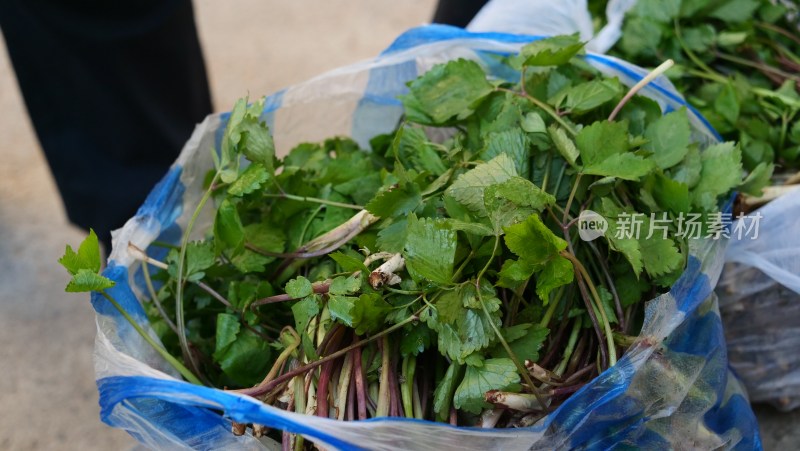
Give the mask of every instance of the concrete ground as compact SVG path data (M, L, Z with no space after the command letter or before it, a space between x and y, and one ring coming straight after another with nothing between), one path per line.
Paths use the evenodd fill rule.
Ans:
M77 245L85 234L67 223L62 205L28 119L6 53L0 51L0 156L0 357L0 450L74 449L87 450L129 449L136 443L123 432L106 427L99 420L91 357L95 327L93 313L86 296L63 293L67 275L56 262L66 243ZM249 93L252 99L333 68L375 55L403 30L430 20L436 0L298 0L291 2L275 0L237 0L227 1L195 0L196 15L210 77L215 110L227 110L237 98ZM765 406L758 409L766 449L793 449L800 444L800 434L797 428L800 413L780 414Z

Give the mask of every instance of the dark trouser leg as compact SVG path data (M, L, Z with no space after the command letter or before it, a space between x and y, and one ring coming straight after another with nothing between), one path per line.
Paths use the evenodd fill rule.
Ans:
M433 23L438 23L464 27L472 20L477 13L489 0L439 0L433 19Z
M101 0L0 0L0 24L26 106L71 221L83 228L94 227L102 241L109 243L111 230L119 227L132 216L156 182L164 175L198 122L211 112L211 102L202 53L199 44L190 0L151 0L132 2L112 2Z

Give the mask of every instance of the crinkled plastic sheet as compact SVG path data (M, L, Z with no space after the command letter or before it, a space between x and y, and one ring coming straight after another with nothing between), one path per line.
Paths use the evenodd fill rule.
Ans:
M669 292L647 303L644 329L634 345L619 361L532 428L483 430L406 419L378 419L344 422L296 414L265 405L252 398L183 382L175 373L99 295L91 299L97 312L96 373L103 422L126 430L144 445L159 449L268 449L275 444L263 443L249 435L233 437L229 422L258 423L298 433L320 444L339 449L419 449L423 450L550 449L761 449L756 422L741 386L729 371L725 343L713 289L721 272L724 241L695 241L687 269ZM263 116L271 128L280 154L299 142L320 140L333 135L351 135L364 146L371 136L395 129L403 109L396 97L406 91L406 83L436 63L463 56L480 62L495 74L503 75L494 56L516 51L533 37L491 33L472 33L443 25L415 28L400 36L380 57L336 70L268 97ZM210 154L221 135L227 116L212 115L199 125L170 172L160 181L135 217L116 233L106 275L118 283L110 292L141 323L150 329L137 297L143 292L139 265L126 252L128 241L144 249L154 239L176 242L201 193L202 174L212 166ZM585 59L607 74L618 76L627 86L637 82L645 71L615 59L591 54ZM664 77L643 90L667 111L686 105ZM696 141L706 144L715 140L715 134L699 115L689 109ZM196 228L198 236L211 224L210 208Z
M727 252L725 269L717 290L720 300L731 363L737 375L744 381L753 402L769 402L781 410L787 411L800 407L800 305L800 225L797 215L800 210L800 187L773 201L750 215L748 226L752 224L754 215L760 215L757 239L751 239L752 235L731 242Z

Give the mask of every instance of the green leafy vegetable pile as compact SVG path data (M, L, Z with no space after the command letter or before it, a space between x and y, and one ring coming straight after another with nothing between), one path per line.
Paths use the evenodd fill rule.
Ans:
M690 140L691 130L685 109L664 115L654 100L630 95L617 79L606 78L578 57L583 45L575 37L560 36L531 43L502 61L518 82L489 77L478 63L461 59L438 65L411 83L403 99L406 116L393 133L374 137L368 152L346 137L300 145L278 160L268 128L259 118L263 104L238 102L232 112L196 215L210 200L216 207L215 222L202 241L189 241L195 221L190 222L179 247L155 242L150 248L170 247L164 262L153 259L131 245L130 252L141 261L150 294L143 304L163 345L152 343L188 380L249 394L280 408L344 420L396 415L468 425L511 427L532 424L605 369L614 364L641 328L643 301L669 289L688 261L689 237L679 234L677 219L689 214L713 215L724 198L743 181L740 148L729 141L702 149ZM122 309L105 290L113 284L99 274L96 239L93 234L76 254L70 247L61 262L74 276L68 291L97 290ZM578 238L579 213L588 208L608 220L606 235L591 242ZM640 215L641 234L624 233L623 219ZM298 447L303 438L284 436Z
M772 178L775 185L800 181L794 174L800 166L800 56L800 39L797 3L793 2L778 2L767 0L638 0L625 17L620 40L609 53L641 66L653 66L670 57L678 64L669 74L680 93L708 119L712 126L726 139L741 143L743 167L753 174L753 183L741 188L744 193L759 197ZM588 5L596 17L603 17L607 0L591 0ZM781 191L763 193L767 201ZM758 205L759 200L749 199L750 206Z

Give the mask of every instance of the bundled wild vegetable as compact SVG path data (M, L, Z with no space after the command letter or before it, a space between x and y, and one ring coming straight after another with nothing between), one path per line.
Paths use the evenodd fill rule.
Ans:
M744 198L747 209L778 196L787 189L779 185L800 183L797 171L800 166L800 55L800 11L796 2L763 0L637 0L635 5L626 15L620 40L609 53L641 66L655 66L668 57L676 61L676 68L670 72L670 78L691 105L697 107L724 139L738 141L742 149L743 165L760 183L742 188L743 193L753 196ZM595 0L588 3L595 17L602 17L607 0ZM761 189L772 177L774 186L762 194Z
M504 60L517 82L489 77L478 63L461 59L437 66L409 84L404 120L393 133L374 137L369 152L345 137L298 145L279 161L268 128L259 118L264 105L239 101L232 111L203 197L177 246L156 242L150 246L171 248L163 263L132 246L128 250L141 261L149 295L145 308L163 346L135 327L189 381L235 390L287 410L345 420L398 416L488 427L519 427L533 424L619 358L641 328L643 302L668 289L685 268L691 244L683 219L689 216L720 217L719 203L743 181L739 146L728 142L701 149L693 140L686 110L663 114L658 104L602 75L578 57L583 46L575 37L561 36L534 42ZM107 290L113 283L100 275L94 234L75 252L69 247L61 262L74 276L67 291L98 291L121 310ZM216 208L214 224L201 241L191 241L195 220L210 200ZM608 227L591 241L580 239L578 227L587 209ZM698 222L703 236L719 235L720 223ZM284 445L302 448L302 437L284 434ZM266 433L262 425L253 425L255 435ZM246 425L234 424L235 433L244 433Z

